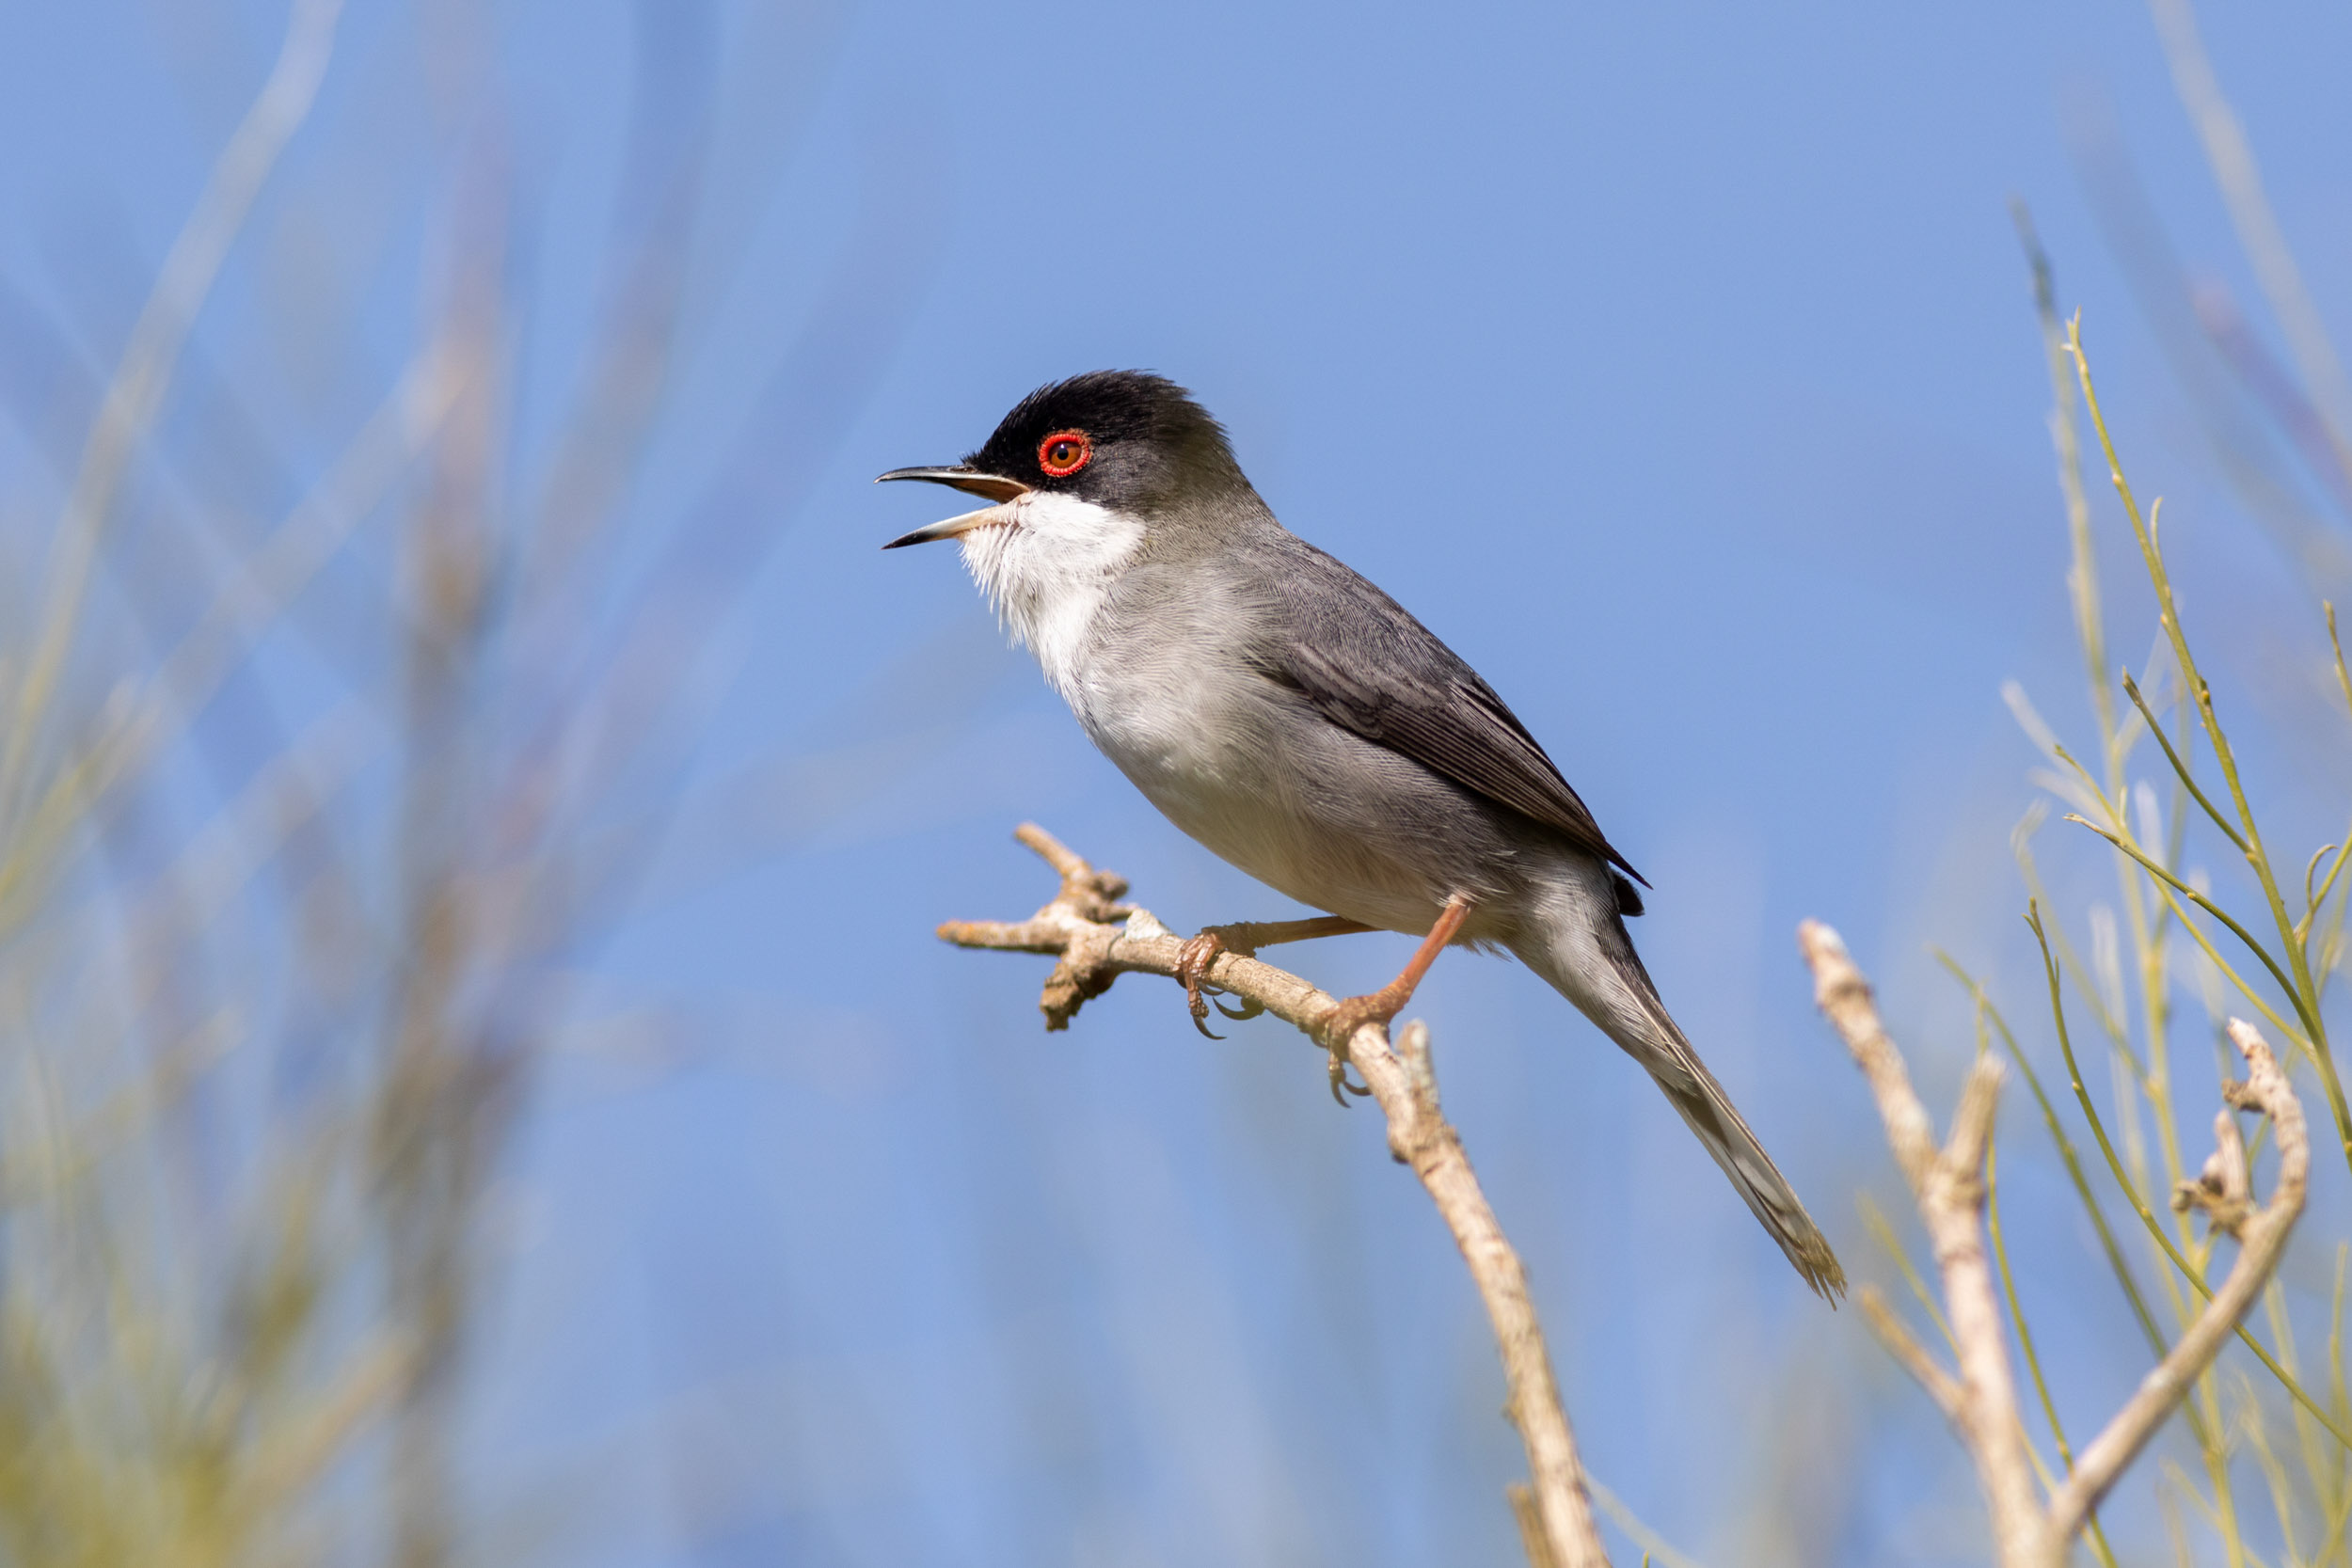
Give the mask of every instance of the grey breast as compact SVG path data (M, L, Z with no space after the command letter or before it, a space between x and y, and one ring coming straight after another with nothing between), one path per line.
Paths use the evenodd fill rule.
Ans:
M1140 561L1122 575L1089 625L1073 709L1097 747L1179 828L1226 861L1303 903L1384 928L1422 932L1452 892L1469 892L1502 916L1526 835L1486 801L1406 757L1330 722L1279 678L1279 655L1292 610L1276 575L1294 565L1277 542L1248 541L1208 557ZM1325 600L1324 614L1376 613L1379 606Z

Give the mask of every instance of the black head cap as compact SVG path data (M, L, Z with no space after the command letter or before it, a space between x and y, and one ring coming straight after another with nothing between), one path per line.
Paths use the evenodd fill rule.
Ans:
M1017 481L1031 489L1067 493L1119 510L1139 511L1186 494L1247 485L1221 426L1184 388L1156 373L1102 370L1048 385L1029 394L1007 415L984 446L964 460L968 468Z

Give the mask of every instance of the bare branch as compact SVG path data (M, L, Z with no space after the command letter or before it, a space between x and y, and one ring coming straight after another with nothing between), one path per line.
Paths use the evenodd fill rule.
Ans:
M1391 1045L1385 1026L1367 1022L1345 1042L1346 1052L1387 1117L1390 1150L1419 1177L1458 1244L1486 1309L1511 1391L1506 1412L1522 1435L1532 1480L1526 1501L1512 1497L1535 1568L1607 1568L1584 1475L1520 1260L1488 1205L1455 1131L1441 1115L1425 1026L1413 1022ZM1118 902L1128 889L1122 878L1100 871L1035 825L1023 825L1015 836L1050 863L1063 882L1056 898L1025 923L953 922L939 927L940 937L960 946L1046 954L1057 958L1041 1003L1049 1031L1065 1028L1082 1006L1126 972L1178 977L1184 943L1146 911ZM1296 975L1249 958L1224 952L1209 967L1208 981L1299 1028L1311 1040L1339 1002Z
M2259 1111L2270 1117L2279 1152L2279 1180L2268 1204L2248 1212L2250 1191L2242 1139L2225 1113L2222 1145L2206 1171L2214 1182L2206 1207L2215 1227L2234 1235L2241 1245L2237 1262L2191 1326L2103 1432L2082 1451L2073 1474L2051 1500L2051 1518L2061 1541L2070 1538L2220 1351L2271 1278L2305 1201L2309 1164L2309 1133L2300 1104L2262 1036L2249 1023L2233 1019L2228 1025L2230 1037L2249 1064L2249 1079L2223 1088L2233 1106Z
M1524 1482L1512 1482L1506 1488L1506 1496L1519 1532L1522 1548L1532 1568L1556 1568L1543 1515L1533 1490Z
M2217 1150L2198 1181L2181 1183L2174 1205L2204 1209L2214 1228L2239 1239L2239 1260L2196 1321L2108 1425L2081 1453L2044 1512L2019 1415L1983 1241L1984 1170L2002 1074L1997 1060L1981 1055L1971 1069L1947 1146L1935 1151L1930 1119L1877 1013L1869 987L1834 929L1810 920L1800 926L1800 944L1815 974L1818 1003L1835 1024L1871 1084L1893 1151L1911 1184L1939 1267L1960 1369L1957 1381L1934 1362L1872 1290L1859 1297L1867 1322L1950 1418L1976 1465L1992 1516L1998 1560L2006 1568L2059 1568L2095 1507L2228 1341L2274 1273L2306 1194L2310 1136L2299 1103L2261 1035L2244 1022L2232 1020L2229 1034L2249 1065L2248 1082L2224 1085L2230 1105L2269 1115L2280 1153L2278 1185L2267 1206L2254 1208L2245 1142L2228 1111L2217 1118Z
M1864 1285L1856 1297L1865 1321L1891 1355L1909 1371L1949 1419L1959 1421L1963 1394L1960 1383L1935 1360L1890 1307L1883 1292L1874 1286Z
M1425 1024L1416 1021L1406 1025L1392 1053L1379 1025L1360 1027L1350 1043L1352 1058L1388 1118L1391 1151L1419 1176L1455 1238L1486 1305L1510 1385L1509 1415L1523 1435L1533 1481L1559 1568L1604 1563L1582 1472L1522 1265L1483 1194L1458 1136L1439 1111Z
M1817 1003L1836 1026L1871 1085L1891 1147L1914 1192L1940 1272L1959 1364L1958 1399L1945 1406L1977 1466L1993 1518L1998 1560L2008 1568L2038 1563L2046 1526L2017 1408L2001 1317L1984 1242L1982 1166L1991 1135L2002 1070L1995 1057L1980 1056L1970 1073L1947 1147L1935 1149L1931 1118L1915 1094L1899 1053L1881 1023L1870 988L1835 930L1809 920L1800 927L1800 944L1815 975Z
M1816 978L1816 1004L1834 1024L1863 1069L1877 1101L1891 1148L1916 1195L1936 1157L1932 1125L1911 1085L1905 1063L1879 1020L1871 990L1833 928L1810 920L1800 926L1799 941Z

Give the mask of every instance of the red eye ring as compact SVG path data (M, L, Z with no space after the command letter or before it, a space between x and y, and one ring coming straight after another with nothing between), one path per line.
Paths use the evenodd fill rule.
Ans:
M1067 477L1084 467L1091 459L1090 440L1085 433L1074 429L1052 433L1041 442L1038 451L1039 466L1043 473L1054 478Z

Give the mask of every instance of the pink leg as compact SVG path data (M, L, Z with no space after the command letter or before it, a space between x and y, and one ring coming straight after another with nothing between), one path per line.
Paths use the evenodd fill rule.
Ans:
M1351 1092L1365 1093L1345 1081L1347 1041L1361 1025L1368 1022L1389 1023L1408 1003L1439 952L1457 936L1472 907L1467 895L1457 894L1450 898L1426 938L1397 977L1375 992L1339 1001L1318 1023L1317 1030L1331 1055L1330 1069L1334 1097L1338 1098L1343 1085Z

